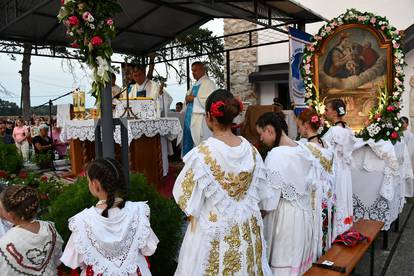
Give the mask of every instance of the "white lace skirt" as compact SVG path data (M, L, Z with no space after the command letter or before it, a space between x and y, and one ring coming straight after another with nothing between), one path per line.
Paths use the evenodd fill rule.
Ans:
M290 275L301 275L311 267L313 258L312 254L313 220L312 211L306 211L294 206L291 202L282 198L279 203L278 208L265 216L264 221L264 233L267 244L267 254L273 275L281 276Z

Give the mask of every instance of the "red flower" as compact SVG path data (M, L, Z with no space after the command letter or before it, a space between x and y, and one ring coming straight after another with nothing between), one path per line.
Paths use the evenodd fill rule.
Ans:
M395 107L391 105L387 106L386 110L389 112L391 112L395 111Z
M353 220L352 216L348 216L350 217L346 217L344 220L344 224L347 224L345 225L350 224L348 225L352 224Z
M66 0L62 0L60 1L62 6L63 4L64 6L65 1Z
M3 170L0 170L0 178L8 178L8 174Z
M68 19L70 27L71 26L75 26L79 24L79 19L75 16L70 16Z
M225 105L223 101L218 101L214 103L213 103L210 108L210 112L212 116L217 118L225 116L224 115L224 105Z
M73 48L79 48L79 44L75 42L74 42L69 45Z
M40 180L45 182L48 181L48 177L45 175L43 175L40 179Z
M391 133L390 138L393 139L397 139L399 136L397 132L395 131Z
M381 114L376 114L374 117L374 118L376 121L380 121L381 119Z
M25 171L21 171L18 176L18 177L22 179L26 179L28 177L28 173Z
M91 42L93 46L97 47L103 44L103 39L99 36L94 36L93 38L92 36Z

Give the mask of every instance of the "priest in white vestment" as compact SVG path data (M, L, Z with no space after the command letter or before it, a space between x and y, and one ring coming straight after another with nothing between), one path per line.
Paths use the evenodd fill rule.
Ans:
M129 92L129 98L143 97L147 97L151 98L155 101L157 113L157 117L161 117L161 109L163 105L160 100L161 95L163 95L165 91L162 87L155 82L147 78L145 66L134 66L132 73L132 79L136 82L132 86ZM122 96L126 98L126 95Z
M192 73L196 82L187 92L185 100L186 102L186 107L184 123L183 148L183 156L187 153L194 147L199 145L203 141L211 137L211 133L206 124L205 119L205 103L207 98L216 88L216 86L212 80L207 76L204 64L200 62L194 62L192 65Z

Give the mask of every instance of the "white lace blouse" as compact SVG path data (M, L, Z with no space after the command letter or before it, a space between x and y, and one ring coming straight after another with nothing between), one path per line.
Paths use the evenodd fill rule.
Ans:
M61 261L67 266L73 268L81 267L83 271L81 275L86 275L86 270L87 266L91 266L95 274L101 273L108 276L133 275L137 275L138 268L143 276L147 276L151 275L146 261L144 256L151 256L155 251L159 241L155 234L151 228L149 220L150 210L148 205L144 202L131 202L127 201L123 209L115 208L111 208L108 213L108 218L101 216L102 209L92 207L81 212L69 219L69 227L72 233L63 254Z

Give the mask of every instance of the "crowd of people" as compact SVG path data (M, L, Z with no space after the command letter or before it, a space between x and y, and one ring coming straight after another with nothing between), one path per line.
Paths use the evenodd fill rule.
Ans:
M260 140L270 148L264 161L254 146L241 136L236 136L231 129L232 121L243 109L242 103L226 90L220 89L210 94L205 101L205 122L212 135L190 150L183 158L185 165L176 180L173 191L173 195L178 205L186 215L189 222L180 250L176 275L301 275L322 255L329 249L336 236L350 229L353 223L352 188L349 165L352 151L353 133L342 119L347 110L342 100L332 100L327 105L326 119L330 121L332 126L323 136L318 134L324 120L312 109L306 109L297 117L297 123L302 139L295 141L288 137L288 129L283 112L269 112L262 115L256 124ZM97 204L86 209L69 219L68 225L72 233L62 254L62 240L51 222L35 220L39 204L38 196L32 188L20 185L7 187L0 195L0 213L3 232L0 238L0 270L8 275L55 275L60 262L73 269L81 269L81 275L151 275L145 256L151 256L156 250L159 240L151 228L149 218L150 210L146 202L127 202L125 177L119 161L109 158L99 158L88 164L87 173L90 193L99 200Z
M15 119L9 118L0 121L0 142L7 144L14 144L16 147L18 152L22 157L24 161L27 161L39 154L50 154L54 156L55 152L60 158L65 158L68 145L60 140L60 135L61 131L60 127L57 127L56 122L52 121L52 133L50 133L50 124L46 119L33 115L30 121L25 121L20 117Z
M182 113L184 130L182 154L184 166L177 178L173 190L174 199L187 217L188 223L179 254L175 276L220 275L302 275L329 249L336 238L350 229L354 223L352 193L351 160L355 141L353 132L344 120L347 108L343 100L335 99L328 101L323 119L313 108L306 109L299 114L296 121L300 138L296 141L290 138L284 113L280 111L266 112L257 119L256 128L260 141L270 149L264 160L256 148L245 138L235 135L232 127L234 120L243 110L243 104L227 90L217 89L207 75L203 63L195 62L191 68L196 82L186 94L185 102L176 103L176 112ZM98 158L91 162L86 169L90 192L99 202L69 219L68 225L72 233L63 251L63 242L52 223L35 219L40 202L36 191L29 187L21 185L7 187L0 196L0 270L8 275L57 275L57 268L61 263L75 270L82 270L81 275L151 275L146 258L156 251L159 240L149 224L150 208L145 202L127 201L125 177L120 162L110 158ZM54 149L63 157L66 152L66 144L59 141L60 131L55 125L51 133L45 121L36 117L28 124L19 118L14 122L7 120L0 123L0 138L3 143L14 144L25 160L29 158L30 144L36 154L46 153ZM145 68L135 67L132 74L136 83L130 87L134 97L163 91L145 76ZM408 129L408 118L402 117L405 143L411 147L414 136ZM322 136L321 131L327 119L331 126ZM118 96L122 90L115 88L113 94Z

